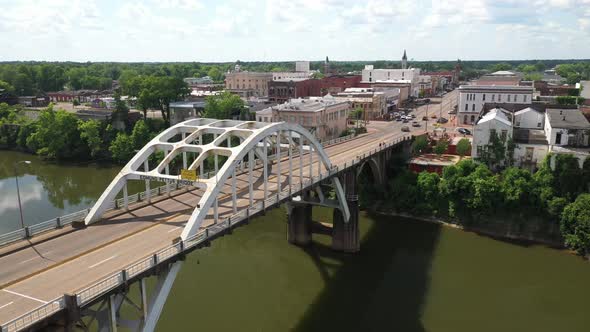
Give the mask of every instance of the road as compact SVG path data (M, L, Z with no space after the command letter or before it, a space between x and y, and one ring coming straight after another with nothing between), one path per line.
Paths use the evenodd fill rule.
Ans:
M171 244L172 240L178 237L202 193L198 190L180 190L177 194L129 211L114 211L104 216L103 220L86 228L69 232L62 230L33 239L34 244L23 248L21 243L0 249L0 325L66 293L73 293L96 282L104 277L122 269L134 262L146 257ZM373 122L369 128L369 133L353 140L324 148L333 165L342 165L371 150L378 148L379 144L403 136L400 129L403 124L396 122ZM222 220L233 213L231 197L231 182L227 181L220 199L218 219ZM287 162L283 160L280 175L276 173L277 167L272 167L268 182L269 191L276 191L278 177L284 188L288 182L288 171ZM238 210L249 205L247 176L244 172L238 178ZM255 204L263 199L262 168L256 168L253 175L259 179L254 185ZM294 158L293 185L300 182L297 158ZM213 224L213 212L211 208L203 227ZM303 169L303 180L308 177L310 168L306 165ZM317 175L317 158L314 158L313 174ZM416 133L422 128L412 128ZM303 157L305 164L309 160Z

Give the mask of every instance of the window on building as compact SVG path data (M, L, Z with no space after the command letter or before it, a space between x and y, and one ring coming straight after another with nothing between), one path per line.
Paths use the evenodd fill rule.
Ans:
M523 95L523 102L526 103L527 103L527 95Z
M520 121L517 121L516 123L516 127L520 127Z
M517 95L514 95L514 102L517 102Z
M475 121L475 116L473 115L471 115L471 123L472 125Z
M502 101L501 94L499 94L498 97L498 101L501 102Z
M486 94L483 94L482 99L484 102L486 99Z
M507 137L507 130L502 130L501 135L502 140L505 141Z
M511 102L511 95L508 95L508 102Z
M465 111L468 111L468 104L465 104Z
M495 135L496 137L496 130L494 129L490 129L490 138L494 137Z
M472 111L475 111L475 104L472 104Z
M542 125L542 123L540 122L538 122L537 127L539 127L539 129Z
M556 144L561 144L562 137L562 133L558 132L556 135L555 145Z
M492 94L492 101L495 101L495 94Z
M468 117L469 116L465 115L463 121L464 124L467 124Z

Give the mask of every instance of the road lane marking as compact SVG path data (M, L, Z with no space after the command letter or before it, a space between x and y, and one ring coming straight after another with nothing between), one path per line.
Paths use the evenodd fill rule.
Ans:
M45 260L45 257L41 256L37 256L33 257L29 259L22 261L18 263L19 265L33 260L37 258L44 258ZM50 253L52 251L48 251L48 252L43 253L43 255L46 255Z
M118 256L119 255L114 255L101 261L88 267L89 269L90 267L90 269L95 267L112 259Z
M40 302L46 304L50 302L45 301L29 296L12 291L5 289L1 289L4 291L11 294L16 295L29 299Z
M0 309L2 309L14 303L12 302L10 302L8 303L1 306L0 305Z
M169 233L170 233L179 229L184 228L182 227L177 227L172 229L168 231L166 232Z

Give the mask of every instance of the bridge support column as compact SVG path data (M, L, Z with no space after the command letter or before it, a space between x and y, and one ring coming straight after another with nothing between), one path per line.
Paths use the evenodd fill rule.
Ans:
M357 186L356 171L354 170L345 171L342 177L346 190L346 201L350 214L350 219L347 223L340 209L334 209L333 216L332 243L332 248L337 251L350 252L358 252L360 249L360 236L358 224L359 220L359 212Z
M311 204L292 202L287 203L288 215L288 241L293 244L301 246L305 246L310 244L312 239L312 208Z

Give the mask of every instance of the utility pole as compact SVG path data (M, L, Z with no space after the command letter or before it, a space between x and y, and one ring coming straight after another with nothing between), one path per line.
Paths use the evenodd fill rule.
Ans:
M25 228L23 215L21 201L20 196L20 192L18 178L17 166L21 163L30 164L31 162L27 160L25 161L21 161L14 163L14 170L16 183L17 191L18 202L19 206L20 216L21 227L24 229Z

